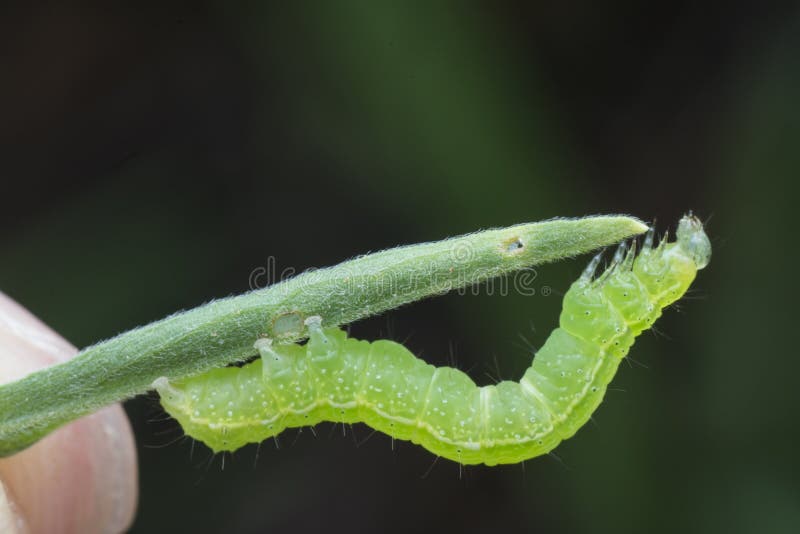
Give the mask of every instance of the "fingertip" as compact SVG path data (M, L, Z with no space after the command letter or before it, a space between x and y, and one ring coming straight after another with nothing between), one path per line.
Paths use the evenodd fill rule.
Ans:
M121 405L114 405L63 426L24 451L7 458L0 459L0 481L4 486L0 501L0 532L29 533L47 532L79 533L122 532L132 524L137 502L138 486L136 451L132 430ZM68 359L78 352L75 348L10 298L0 293L0 383L20 378L37 369Z

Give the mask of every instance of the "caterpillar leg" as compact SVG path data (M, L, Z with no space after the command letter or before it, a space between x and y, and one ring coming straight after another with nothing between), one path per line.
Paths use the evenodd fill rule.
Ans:
M479 387L467 375L457 369L428 365L397 343L381 339L371 343L350 338L340 329L323 327L320 317L310 317L304 323L309 339L305 345L280 345L261 339L254 345L262 358L240 368L219 369L174 384L163 378L154 383L165 409L179 421L186 433L204 442L215 451L234 450L249 442L259 442L288 428L315 424L321 421L362 422L393 437L418 443L435 454L466 464L514 463L546 453L583 427L602 400L607 386L639 333L651 326L665 307L684 295L699 269L707 266L712 249L700 222L690 215L680 220L675 243L664 239L655 247L653 232L649 233L638 256L635 244L620 247L608 268L594 276L601 259L597 256L565 295L558 328L551 333L520 381Z
M277 435L287 427L284 415L274 410L275 398L269 386L262 378L262 360L259 359L240 368L235 367L216 369L203 374L201 381L195 378L183 381L171 382L165 377L158 378L153 385L160 395L162 405L180 424L186 434L206 444L215 452L235 450L248 443L261 441L266 437Z

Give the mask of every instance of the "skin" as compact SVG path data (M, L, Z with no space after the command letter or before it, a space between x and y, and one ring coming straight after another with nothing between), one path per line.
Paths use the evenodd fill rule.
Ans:
M113 405L62 427L23 452L7 458L0 458L0 532L6 534L122 532L130 526L135 512L138 487L136 453L130 425L120 405ZM36 370L69 360L78 352L73 346L10 298L0 292L0 383L10 382Z

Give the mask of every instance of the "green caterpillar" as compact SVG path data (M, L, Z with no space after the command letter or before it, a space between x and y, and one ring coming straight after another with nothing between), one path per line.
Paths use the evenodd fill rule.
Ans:
M254 345L262 357L240 368L219 368L192 378L172 383L162 377L154 383L166 411L179 421L186 434L207 444L214 452L235 450L248 443L261 441L288 428L313 425L323 421L362 422L397 439L409 440L440 456L465 464L498 464L519 462L551 451L585 424L602 400L605 390L638 334L650 327L666 307L684 295L698 271L708 264L712 249L701 222L690 214L680 220L675 243L664 239L654 248L651 228L637 257L636 246L621 245L609 267L595 279L594 275L601 257L597 255L564 296L559 328L553 331L519 382L505 381L479 388L465 373L451 367L434 367L415 357L403 345L387 340L368 342L349 338L340 329L323 327L321 317L309 317L305 322L309 339L306 345L279 345L261 338Z

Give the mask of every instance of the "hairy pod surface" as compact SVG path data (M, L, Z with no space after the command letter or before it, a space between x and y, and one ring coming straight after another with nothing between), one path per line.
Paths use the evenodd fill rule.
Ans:
M161 377L154 383L165 409L181 424L186 434L207 444L213 451L233 451L250 442L259 442L292 427L310 426L325 421L353 423L362 422L395 438L415 442L437 455L465 464L511 464L549 452L585 424L601 402L607 386L639 333L651 326L666 307L681 297L710 258L711 248L700 221L690 215L680 220L676 242L668 243L666 238L654 249L651 230L638 256L634 247L621 246L610 266L595 278L598 256L566 293L558 327L550 335L519 382L506 381L481 387L459 369L431 366L394 341L380 340L371 343L350 338L336 327L322 327L323 318L312 316L304 321L309 339L306 345L279 345L264 337L254 344L261 358L242 367L220 368L176 383Z

